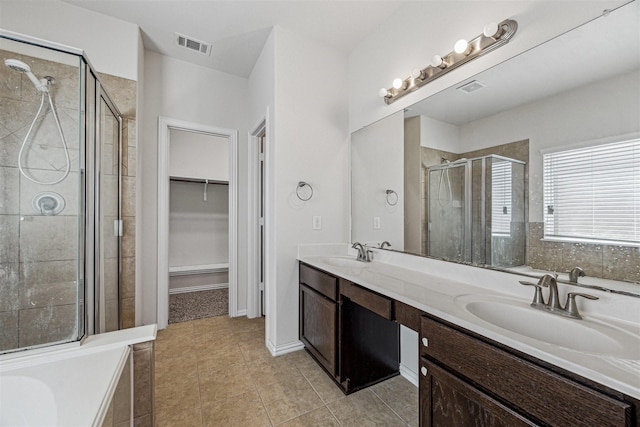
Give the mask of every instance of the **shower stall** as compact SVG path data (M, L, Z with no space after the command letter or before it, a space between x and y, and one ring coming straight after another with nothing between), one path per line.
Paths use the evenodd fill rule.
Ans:
M0 29L0 203L0 353L77 341L86 335L119 329L121 204L120 175L121 117L82 50L66 47Z
M427 255L438 258L461 262L499 267L511 267L525 264L525 223L526 205L525 166L524 162L496 155L489 155L471 159L462 158L451 162L443 159L443 163L427 167L426 191L427 209Z

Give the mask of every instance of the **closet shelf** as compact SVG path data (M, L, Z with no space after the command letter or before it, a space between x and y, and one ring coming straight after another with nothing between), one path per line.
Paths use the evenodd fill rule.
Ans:
M229 181L224 181L201 178L185 177L174 176L170 176L170 181L190 182L197 183L205 183L207 180L209 184L228 185L229 185Z
M169 276L178 276L200 274L205 274L227 272L229 268L229 263L218 263L216 264L204 264L200 265L180 266L175 266L169 267Z

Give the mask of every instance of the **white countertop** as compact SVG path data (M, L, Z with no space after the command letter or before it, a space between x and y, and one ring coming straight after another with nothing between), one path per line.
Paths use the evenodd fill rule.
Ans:
M384 295L407 304L471 331L636 398L640 400L640 298L625 296L597 290L578 290L600 297L598 301L579 300L580 311L585 320L596 322L602 321L626 332L624 346L628 355L623 358L578 351L530 338L497 326L478 318L465 309L462 302L468 296L478 296L487 300L508 300L526 307L531 302L533 291L532 287L518 285L518 280L527 280L522 276L389 251L374 250L374 261L356 269L327 262L328 257L350 256L355 259L355 251L346 244L329 245L300 245L298 256L299 260ZM560 298L562 302L567 292L577 290L559 283ZM580 320L566 319L570 322L581 322Z

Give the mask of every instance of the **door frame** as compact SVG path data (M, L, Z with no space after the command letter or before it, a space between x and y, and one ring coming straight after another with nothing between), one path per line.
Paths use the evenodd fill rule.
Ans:
M229 317L238 317L237 291L237 255L238 221L237 207L238 191L237 185L238 173L238 130L230 129L211 126L159 116L158 123L158 190L157 268L157 321L159 330L168 326L169 304L169 189L170 130L177 130L200 133L214 136L225 137L229 138Z
M258 227L257 220L259 212L259 201L258 203L259 189L258 146L260 136L264 134L265 138L265 147L268 143L267 121L267 115L259 120L249 133L248 157L249 161L248 170L249 177L248 178L249 187L248 196L248 215L247 219L248 229L247 231L248 243L247 310L247 318L253 318L258 317L260 312L259 283L259 268L258 261L259 255L258 232ZM264 292L264 314L268 313L267 304L267 299L266 270L265 272L264 283L265 287ZM266 222L266 206L265 208L265 224ZM266 254L263 254L263 259L266 259ZM265 245L265 253L267 250L267 245ZM264 186L266 192L266 182Z

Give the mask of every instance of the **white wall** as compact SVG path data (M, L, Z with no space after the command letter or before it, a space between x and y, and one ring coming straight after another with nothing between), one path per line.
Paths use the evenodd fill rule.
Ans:
M427 147L449 152L460 153L464 151L460 142L460 131L458 126L425 116L420 116L420 125L421 129L420 138L420 146Z
M56 0L0 0L0 28L85 50L94 68L99 72L138 81L138 57L143 53L139 48L139 29L137 25L81 8Z
M138 175L142 181L142 213L140 218L142 247L141 277L142 287L141 297L144 302L142 309L142 322L147 324L156 322L157 280L157 188L158 140L157 129L159 116L217 127L239 130L238 151L239 162L238 175L239 202L238 209L239 215L247 211L245 190L247 186L246 156L247 134L247 79L241 78L166 57L151 51L145 51L143 120L139 144L144 154ZM246 223L240 219L238 239L238 292L238 310L244 310L246 298L246 257L242 255L247 252Z
M604 9L610 9L625 3L625 0L602 1L445 1L411 2L389 17L379 29L363 40L349 56L349 128L354 131L392 113L399 111L424 98L537 45L601 14ZM377 94L381 87L390 87L394 77L408 77L412 69L426 66L434 54L445 54L451 51L456 40L463 38L471 39L481 34L484 24L493 21L500 21L508 18L515 19L519 26L517 33L508 44L455 70L396 102L388 107Z
M571 145L640 131L640 98L638 94L638 85L640 74L636 71L590 85L581 87L480 120L465 125L460 128L461 143L465 152L512 142L529 139L529 222L543 222L542 165L541 150L552 147Z
M351 240L375 246L385 240L390 242L393 249L404 250L404 117L401 111L356 132L351 137L351 158L352 190L351 195L353 200ZM386 202L386 189L394 190L398 195L397 205L392 206ZM374 229L374 217L380 219L380 229Z
M205 179L229 182L229 138L179 130L170 129L170 150L169 175L175 177L181 177Z
M267 44L265 48L274 53L273 125L267 161L271 163L269 178L272 182L270 213L275 220L273 225L275 269L268 278L272 291L271 310L267 315L267 339L272 352L282 352L299 345L298 334L298 280L297 245L301 243L322 243L347 241L349 237L348 224L348 181L347 58L343 53L276 26L273 33L274 45ZM295 195L296 184L303 179L314 187L314 197L307 202L300 202ZM315 214L322 217L322 230L312 230L312 218ZM269 81L262 86L264 95L269 92ZM266 99L268 95L262 98L262 106Z
M184 266L229 263L229 217L228 186L221 184L207 184L207 200L204 200L204 183L172 181L170 187L169 238L169 266Z

